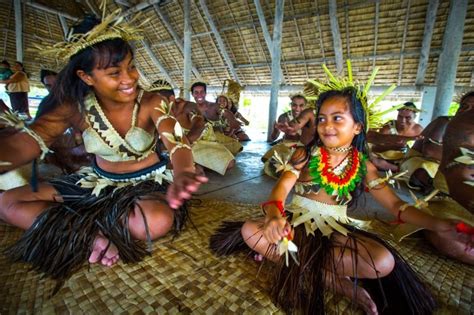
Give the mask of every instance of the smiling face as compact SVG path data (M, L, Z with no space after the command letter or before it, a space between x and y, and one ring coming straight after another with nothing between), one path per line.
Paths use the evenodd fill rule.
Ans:
M300 97L294 97L292 100L291 105L291 109L293 116L294 117L298 117L304 109L306 105L306 101L304 98Z
M229 109L229 103L226 97L224 96L219 96L216 101L220 108L225 109Z
M326 147L333 148L350 146L355 136L360 133L362 129L360 124L355 122L346 99L345 97L338 96L334 96L327 99L322 103L317 120L317 131L321 140Z
M206 94L206 90L204 86L203 86L197 85L199 86L195 86L192 91L192 95L194 99L197 104L203 104L205 101Z
M92 71L90 75L81 70L77 71L78 76L88 85L93 89L98 99L104 101L111 101L117 103L125 103L134 102L137 96L137 88L139 75L134 63L131 53L128 53L125 58L121 61L108 67L101 69L96 66Z

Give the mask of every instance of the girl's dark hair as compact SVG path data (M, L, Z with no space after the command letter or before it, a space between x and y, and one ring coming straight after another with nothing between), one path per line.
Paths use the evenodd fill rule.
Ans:
M76 71L81 70L87 74L91 75L94 68L105 69L109 67L117 65L126 58L127 54L133 54L131 46L121 38L117 38L100 42L84 49L72 56L66 66L58 73L55 84L50 94L41 101L36 118L49 112L58 106L62 104L74 105L78 103L81 110L84 110L84 102L86 95L92 90L89 86L79 78ZM77 33L84 33L93 28L99 21L90 17L86 17L82 24L74 28L81 31Z
M50 111L61 104L67 104L72 105L78 103L81 110L84 109L84 99L91 89L77 74L77 70L82 70L87 74L91 75L94 68L105 69L109 67L114 66L124 60L128 53L134 55L129 43L119 38L101 42L85 49L73 56L65 67L59 72L54 86L51 92L47 97L43 99L39 106L37 117Z
M359 151L368 157L368 148L366 138L366 113L360 100L357 96L357 89L352 87L348 87L342 90L332 90L320 94L316 103L316 128L318 124L318 118L320 110L324 102L334 97L342 97L346 99L351 114L355 122L361 124L361 132L353 138L352 145ZM311 149L316 145L321 147L322 143L316 130L315 138L306 146L306 156L293 164L297 165L303 162L309 163ZM351 193L352 199L347 206L354 208L357 204L357 199L364 192L365 184L365 176L357 185L355 189Z

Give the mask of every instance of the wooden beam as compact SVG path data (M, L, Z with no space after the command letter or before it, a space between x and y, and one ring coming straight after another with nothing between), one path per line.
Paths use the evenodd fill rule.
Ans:
M436 19L437 10L439 5L439 0L430 0L427 9L425 23L424 32L418 67L415 85L424 85L424 80L425 74L428 66L431 43L434 27Z
M348 7L347 0L345 0L345 9L344 7L345 13L345 26L346 40L346 44L347 56L350 60L350 35L349 24L349 20Z
M323 63L326 63L326 61L324 45L322 34L320 17L319 8L319 4L317 0L315 0L315 7L317 8L316 17L316 28L318 29L319 35L319 40L320 48L322 55L323 59Z
M63 16L59 15L57 15L61 26L63 31L64 37L66 39L67 39L69 32L68 24L67 24L66 20Z
M38 3L36 3L30 0L26 0L28 1L24 1L25 4L37 9L47 12L51 13L52 14L56 14L72 20L77 21L81 18L77 17L76 17L64 12L54 9Z
M281 60L281 44L283 23L284 9L284 0L275 0L275 13L273 31L273 37L272 70L272 82L270 96L270 101L269 116L267 132L267 140L271 141L270 137L277 117L278 99L280 80L279 78L281 69L280 58Z
M21 0L14 0L15 22L16 44L16 60L20 62L23 62L23 30L22 32L23 26Z
M86 0L86 5L88 6L92 13L94 13L95 16L99 17L101 16L100 12L97 12L97 11L94 7L90 2L90 0Z
M290 65L300 65L304 64L313 65L319 65L325 62L335 62L334 57L330 58L326 58L317 58L302 60L303 59L281 61L281 64ZM385 60L398 59L400 57L400 53L380 53L374 57L378 60ZM253 64L237 64L233 66L237 69L254 67L256 68L267 67L270 65L267 63L255 63ZM373 60L374 56L372 55L352 55L351 60L354 61L362 61L369 62ZM419 56L419 50L405 50L404 54L403 52L404 57L414 58ZM463 52L474 52L474 45L464 45L461 50ZM430 53L431 57L436 57L440 55L442 49L432 49ZM215 68L219 68L217 65L212 67L202 67L201 70L210 70ZM220 67L223 68L224 66Z
M336 70L338 74L342 74L344 65L343 57L342 44L339 26L337 18L337 0L329 0L329 11L331 30L336 63Z
M273 44L268 28L263 10L261 5L260 0L254 0L254 2L256 9L257 14L262 31L267 47L268 51L270 52L270 56L272 57L273 51ZM280 78L283 83L284 81L284 75L282 70L281 68Z
M293 19L294 24L296 29L296 32L299 43L301 54L303 55L303 59L306 60L305 50L304 47L299 28L299 26L296 19ZM310 79L309 76L307 65L305 64L304 66L307 80L308 79ZM295 12L292 0L288 0L290 1L290 5L293 13L294 15Z
M191 74L192 61L191 56L191 7L190 0L184 0L184 47L183 49L184 57L183 90L183 95L184 99L190 101Z
M161 2L161 0L143 0L143 1L128 9L124 12L122 13L121 17L126 17L137 12L142 11L153 5L157 4Z
M442 47L442 51L438 60L436 83L437 87L432 120L440 116L447 115L453 96L456 78L456 74L459 58L461 51L466 16L468 9L468 0L451 0L447 21L443 37Z
M173 88L177 88L178 86L175 81L171 78L167 71L155 55L149 45L145 40L141 40L140 42L154 64L159 70L164 78L171 84Z
M254 2L256 9L257 14L262 31L266 44L271 56L272 56L273 51L272 46L273 48L273 43L270 35L263 10L261 5L260 0L254 0Z
M203 12L212 31L215 38L220 51L224 59L225 63L226 63L233 78L236 82L241 83L238 77L234 67L221 36L218 30L210 13L206 4L206 0L199 0L200 5Z
M373 55L372 68L375 68L376 62L377 51L378 39L379 18L380 6L380 4L378 0L375 4L375 9L374 34L374 44Z
M237 29L237 34L239 35L242 45L243 50L244 48L244 52L250 62L252 62L251 58L250 60L250 55L248 50L246 42L247 42L243 37L240 29ZM234 24L238 22L235 19L234 15L230 6L229 5L227 0L224 0L226 4L228 10L232 19ZM260 81L259 77L255 70L255 69L252 68L253 74L256 79L258 84L261 84Z
M153 6L156 13L159 17L172 37L174 42L183 55L184 57L185 53L185 49L183 43L183 41L178 34L171 24L171 23L167 15L160 9L158 5L153 5ZM198 70L194 67L191 62L191 69L194 75L200 80L202 80L202 77ZM191 33L191 28L189 25L189 29L190 41L192 36Z
M409 15L410 15L411 0L408 0L406 11L404 24L404 28L402 40L402 44L400 52L399 72L398 77L398 85L401 85L401 81L403 72L403 66L404 58L403 53L405 49L406 39L408 28Z

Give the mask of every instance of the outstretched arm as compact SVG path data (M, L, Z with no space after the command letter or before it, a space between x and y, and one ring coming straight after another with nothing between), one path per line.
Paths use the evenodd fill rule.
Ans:
M292 135L296 135L298 131L302 129L308 122L315 119L315 117L314 113L312 109L306 109L295 119L289 123L288 122L278 123L276 127L286 134Z
M170 155L170 159L173 166L174 175L173 182L168 189L167 194L167 200L170 207L175 209L182 205L186 199L190 198L192 193L196 191L202 183L207 182L207 177L196 175L191 149L188 140L184 136L180 125L172 114L167 102L157 95L153 95L151 102L156 105L152 115L152 119L165 146L168 150Z
M440 233L451 239L459 239L465 242L470 242L469 238L456 232L456 223L450 221L437 218L409 205L398 197L388 185L380 184L369 191L378 202L392 213L402 223L406 222L433 231ZM377 170L371 162L367 162L367 174L366 179L368 183L378 178Z

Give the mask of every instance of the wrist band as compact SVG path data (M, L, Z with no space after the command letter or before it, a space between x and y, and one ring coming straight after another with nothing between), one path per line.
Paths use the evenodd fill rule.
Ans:
M280 213L283 217L286 217L286 215L284 207L283 202L279 200L274 200L270 201L267 201L261 204L262 211L266 214L264 207L271 204L274 204L278 209Z

